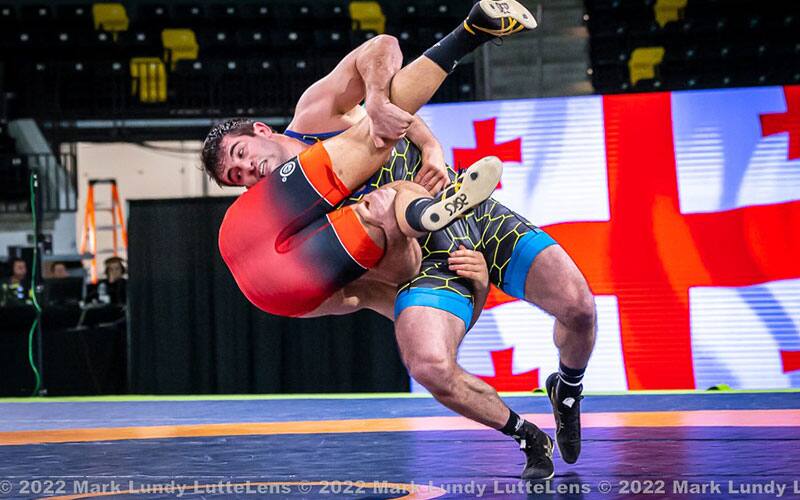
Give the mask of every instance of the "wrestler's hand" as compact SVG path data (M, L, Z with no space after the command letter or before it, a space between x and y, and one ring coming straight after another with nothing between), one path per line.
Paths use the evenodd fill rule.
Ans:
M488 288L489 284L489 279L488 268L485 260L483 254L477 251L467 249L461 244L458 250L451 252L450 256L448 260L449 269L454 271L460 276L470 279L473 283L478 293Z
M422 165L414 179L414 182L424 187L433 196L439 193L443 187L447 186L450 182L442 150L437 141L437 143L422 148Z
M402 234L396 219L394 203L397 193L396 189L388 188L383 188L371 192L364 197L362 203L356 206L356 209L363 218L366 223L383 229L388 239L394 238L398 232Z
M379 149L385 147L387 141L397 140L404 137L412 123L414 116L410 114L391 103L387 97L382 95L374 96L368 95L365 102L365 108L370 120L370 135L374 145Z

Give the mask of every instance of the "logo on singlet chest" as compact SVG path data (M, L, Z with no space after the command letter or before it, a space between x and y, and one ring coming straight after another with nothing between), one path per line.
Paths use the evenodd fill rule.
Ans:
M290 161L282 166L278 174L282 177L282 182L286 182L288 177L294 172L296 168L296 164L294 161Z

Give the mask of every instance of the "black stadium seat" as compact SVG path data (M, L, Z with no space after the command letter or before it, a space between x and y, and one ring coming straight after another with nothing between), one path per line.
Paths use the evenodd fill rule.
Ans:
M56 20L60 29L80 31L89 31L93 30L92 3L84 3L80 4L56 5Z
M343 55L350 51L350 43L349 32L345 30L318 30L314 32L314 45L316 50L320 53L326 53L334 55Z
M349 32L350 42L350 47L354 48L362 44L377 35L376 31L364 30L353 30Z
M176 4L173 9L173 14L171 20L170 27L175 28L199 28L213 25L213 18L207 14L206 4L198 2L186 4Z
M759 2L755 0L689 0L685 8L678 8L674 11L664 10L664 3L650 0L584 0L588 16L592 65L595 70L593 81L596 91L652 90L651 83L639 83L633 88L626 86L629 77L614 68L613 60L620 47L625 47L628 53L638 47L665 47L664 61L655 68L662 77L660 90L690 89L720 86L774 85L793 83L794 72L783 70L792 64L791 48L800 43L800 24L795 2ZM652 20L658 10L663 27Z
M209 17L215 27L227 29L234 29L239 28L244 17L242 10L238 4L228 2L230 3L213 3L208 8Z
M7 33L10 30L16 29L19 24L19 19L17 10L15 6L10 4L0 4L0 30Z
M401 29L417 27L421 21L425 20L424 12L426 3L418 0L412 0L405 2L398 2L388 0L379 2L386 17L387 25L391 25Z
M318 29L329 30L346 30L350 29L351 22L349 14L349 2L345 0L318 0L311 3L312 15L314 27Z
M129 57L144 57L148 56L155 57L159 57L163 56L163 45L161 39L161 32L156 30L147 30L134 29L119 33L117 41L121 55L126 55Z
M245 3L240 6L241 20L242 25L238 27L247 27L253 29L267 29L273 26L275 17L274 5L269 2L260 1L253 3Z
M199 60L198 61L180 60L176 64L169 81L170 103L175 106L185 110L200 109L210 105L213 78L210 76L212 67Z
M375 10L364 9L368 30L353 30L349 0L143 0L114 2L124 7L124 12L113 5L101 10L87 0L0 0L0 64L3 68L3 90L14 97L9 108L16 115L65 119L81 117L170 116L185 114L212 114L260 113L287 114L300 93L314 81L329 72L346 53L376 35L381 22L371 22ZM441 38L466 12L471 4L462 0L378 0L386 18L386 32L398 36L408 60ZM190 29L197 38L198 59L193 61L192 44L187 43L186 60L164 63L167 103L161 97L143 100L140 93L132 94L131 63L132 58L156 58L161 61L166 57L162 39L164 29ZM473 76L461 67L438 97L446 100L474 97ZM105 28L95 30L95 15L104 13Z
M297 29L274 29L270 31L270 46L276 49L288 51L292 54L304 52L311 48L311 36L309 32Z
M141 29L159 31L170 26L171 18L171 12L167 3L145 3L139 5L135 11L136 15L133 23ZM129 17L130 15L130 5L129 8Z
M291 2L278 2L273 5L274 20L276 20L275 27L280 27L285 29L308 30L312 30L317 27L314 12L314 1L304 1L300 0ZM326 26L319 26L323 28Z
M35 4L31 5L22 5L20 9L20 19L23 27L27 29L43 29L50 28L56 25L53 9L50 5L42 4Z
M0 200L5 201L19 202L27 200L29 195L28 184L28 179L30 172L23 157L2 155L0 158Z

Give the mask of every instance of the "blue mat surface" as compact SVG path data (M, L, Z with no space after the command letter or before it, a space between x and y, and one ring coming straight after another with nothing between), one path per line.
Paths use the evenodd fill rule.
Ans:
M582 456L576 465L565 464L556 453L556 478L543 484L517 480L525 459L514 441L493 430L468 430L350 433L314 433L312 429L304 434L190 437L11 445L0 446L0 499L83 494L104 490L115 493L114 498L350 498L369 499L400 498L404 493L393 489L392 483L438 487L439 498L521 498L600 499L631 497L635 493L649 493L644 498L687 499L730 498L800 498L800 420L795 427L784 419L783 426L673 427L585 427ZM430 398L263 400L0 403L0 431L192 424L300 421L454 415ZM679 394L586 397L586 413L647 411L800 409L800 393L736 393L732 394ZM521 413L549 413L550 407L545 397L507 397L509 404ZM131 495L123 492L143 488L146 494ZM333 481L352 481L356 484L342 485Z
M369 398L365 399L317 399L184 401L0 403L0 431L33 430L67 428L119 427L133 426L295 421L440 416L456 415L431 398ZM780 393L736 393L639 395L619 396L587 396L583 403L583 412L677 411L683 410L800 409L800 392ZM512 397L504 398L510 407L519 413L549 413L551 408L546 397L536 395L528 397Z
M54 479L64 481L65 490L71 493L74 484L107 485L195 484L236 483L268 481L352 481L432 484L454 493L467 488L483 488L483 498L614 498L599 491L607 480L618 495L625 481L663 481L667 492L674 492L673 481L702 483L735 481L764 484L775 480L789 485L800 476L800 428L778 429L739 428L645 429L586 429L582 459L571 467L556 457L557 475L548 487L552 490L574 486L590 490L577 495L529 495L526 489L533 486L516 479L523 465L523 456L512 441L493 431L413 432L391 433L226 437L16 446L4 448L0 476L18 485L22 479ZM366 488L335 497L364 498L391 498ZM318 490L309 495L294 488L287 494L270 497L322 498L328 495ZM710 498L714 496L665 494L649 498ZM717 498L770 498L757 495L724 495ZM175 495L147 495L143 498L175 498ZM463 498L473 496L455 493L441 498Z

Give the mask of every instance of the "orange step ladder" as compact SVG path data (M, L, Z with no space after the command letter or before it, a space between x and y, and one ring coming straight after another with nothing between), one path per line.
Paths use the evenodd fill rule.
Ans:
M118 242L118 227L121 235L123 250L127 251L127 235L123 213L118 191L116 179L90 179L88 183L87 196L81 240L80 254L86 255L87 251L91 256L91 264L90 271L91 283L96 284L98 280L97 271L97 256L101 253L110 253L114 256L118 256L119 249ZM95 204L95 189L96 184L109 184L111 189L110 194L110 206L97 208ZM112 232L113 250L97 251L97 231L110 230ZM96 211L111 212L111 226L97 226Z

